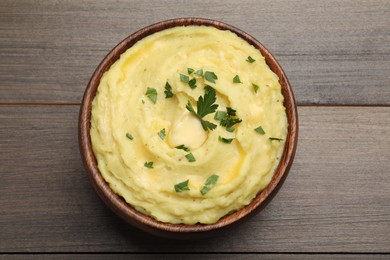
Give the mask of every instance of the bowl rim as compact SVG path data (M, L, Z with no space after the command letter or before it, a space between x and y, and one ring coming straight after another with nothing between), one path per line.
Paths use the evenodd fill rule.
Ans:
M215 20L203 18L187 17L189 18L179 18L167 20L155 23L145 27L128 36L112 49L100 63L94 72L85 90L80 108L78 129L79 131L79 144L80 152L85 169L92 185L102 200L118 215L129 223L147 232L159 235L170 237L173 233L185 235L191 233L203 233L222 229L234 223L239 222L246 217L264 208L275 195L280 188L288 174L295 155L298 137L298 114L293 92L290 84L283 70L273 55L258 41L254 37L239 29L226 23ZM145 214L138 211L130 205L125 202L119 195L115 194L103 178L98 169L96 160L93 153L90 135L90 126L92 102L95 96L101 77L120 56L125 51L143 38L162 30L180 26L192 26L190 25L205 26L211 26L223 30L229 30L246 41L260 51L265 58L266 62L272 71L278 75L282 89L288 122L288 132L283 153L278 165L270 182L249 204L230 214L223 217L213 224L196 224L192 225L184 224L174 224L161 222Z

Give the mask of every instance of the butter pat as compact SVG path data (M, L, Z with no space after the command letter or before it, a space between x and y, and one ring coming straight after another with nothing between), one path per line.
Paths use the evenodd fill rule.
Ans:
M171 147L178 147L176 146L184 145L192 150L198 148L204 143L207 138L207 132L203 129L199 119L194 116L186 111L180 118L173 126L169 134L169 143Z

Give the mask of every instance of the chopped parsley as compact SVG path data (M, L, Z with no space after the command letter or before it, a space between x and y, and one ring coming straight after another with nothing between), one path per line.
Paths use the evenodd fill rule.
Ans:
M253 88L255 92L256 94L259 88L259 86L253 83L252 84Z
M227 116L227 112L221 111L217 111L215 114L214 119L218 120L219 121L223 119Z
M131 140L133 140L134 139L132 135L130 133L126 133L126 137Z
M229 107L227 107L227 114L231 116L236 116L236 110L233 109Z
M233 79L233 83L242 83L238 75L236 75Z
M189 77L187 75L181 74L180 75L180 80L185 83L189 83Z
M229 132L234 132L235 130L235 128L230 126L231 127L226 127L226 130Z
M148 87L146 92L145 95L155 104L157 100L157 92L155 88L152 88Z
M166 131L164 127L162 130L161 130L157 133L159 137L160 137L163 141L166 135Z
M218 78L216 74L214 72L206 71L204 74L204 78L208 81L214 83L216 82L214 81L218 79Z
M226 138L219 136L218 140L223 143L230 144L233 140L235 138Z
M186 181L179 183L175 185L174 186L175 191L177 192L188 191L190 190L188 186L189 180L187 179Z
M195 162L196 160L193 154L191 153L189 153L186 155L185 156L189 162Z
M165 98L169 98L173 97L174 94L173 94L171 85L168 83L168 80L165 85L165 89L164 94L165 92Z
M146 162L145 161L144 166L148 168L153 168L153 162L152 161L150 162Z
M189 75L193 73L194 71L195 70L191 68L187 68L187 71Z
M226 130L229 132L234 132L235 129L232 127L236 124L242 122L242 121L240 118L236 117L236 110L233 109L229 107L227 108L227 112L221 111L217 111L214 117L216 120L220 121L220 125L226 127Z
M196 87L196 79L194 78L190 80L189 80L188 84L191 89L197 88Z
M272 137L269 137L269 140L274 141L274 140L279 141L279 142L283 140L284 139Z
M175 147L177 149L181 149L187 152L188 152L191 150L183 144Z
M265 133L265 132L261 126L258 127L253 130L262 135L266 134Z
M201 190L200 191L201 194L204 195L209 192L213 185L214 186L218 180L219 176L214 174L212 175L206 180L205 184Z
M187 110L188 110L199 119L201 123L204 130L206 131L215 129L218 126L208 121L201 119L205 116L211 113L214 113L218 107L218 104L214 104L216 100L216 93L214 89L209 86L205 88L205 93L204 97L200 96L199 97L197 103L197 111L196 113L194 109L189 100L186 106Z
M203 77L203 69L200 69L196 71L195 74Z
M250 56L249 55L246 61L250 63L252 63L257 60L254 59Z

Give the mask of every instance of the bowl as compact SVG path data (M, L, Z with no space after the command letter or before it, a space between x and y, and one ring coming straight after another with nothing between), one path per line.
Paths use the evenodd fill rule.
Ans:
M294 158L297 145L298 129L298 115L293 93L289 82L283 70L273 55L256 39L239 29L219 21L200 18L179 18L156 23L139 30L126 38L111 50L95 70L86 88L81 105L79 117L79 141L81 157L87 174L94 188L100 197L116 214L135 227L155 235L172 238L194 238L217 233L243 221L266 206L278 191L286 178ZM163 223L138 211L128 204L119 196L113 192L100 173L98 169L96 160L92 149L90 132L91 122L91 106L97 90L101 77L120 56L124 52L138 41L158 31L178 26L187 26L189 25L198 25L211 26L223 30L230 30L256 48L261 52L271 70L278 75L282 89L288 122L288 132L283 153L278 166L268 186L257 194L251 203L235 212L225 216L213 224L196 224L192 225Z

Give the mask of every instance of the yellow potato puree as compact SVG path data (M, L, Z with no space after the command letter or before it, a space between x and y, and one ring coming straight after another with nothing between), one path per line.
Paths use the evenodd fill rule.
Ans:
M162 222L191 224L200 223L214 223L224 216L248 204L270 181L281 157L287 132L287 119L278 77L267 66L264 58L259 51L232 32L204 26L187 26L163 30L145 38L126 51L103 76L92 105L91 134L92 144L100 172L113 191L138 210Z

